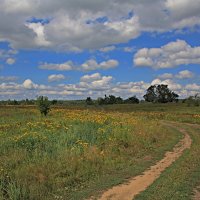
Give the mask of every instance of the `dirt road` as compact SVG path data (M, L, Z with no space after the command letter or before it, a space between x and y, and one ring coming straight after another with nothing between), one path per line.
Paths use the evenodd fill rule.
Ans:
M184 138L181 140L179 142L173 149L173 151L169 152L167 152L162 160L161 160L149 169L143 173L143 174L130 179L130 181L124 184L119 185L112 188L107 191L103 194L99 200L131 200L138 194L143 191L149 186L160 176L163 171L179 158L183 153L185 149L189 149L192 143L192 141L190 137L184 129L180 129L178 130L184 134Z

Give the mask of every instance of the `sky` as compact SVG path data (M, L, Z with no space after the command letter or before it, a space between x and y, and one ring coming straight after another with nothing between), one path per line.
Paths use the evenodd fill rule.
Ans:
M149 86L156 84L167 84L169 88L178 94L183 98L200 92L200 0L92 0L0 0L0 100L13 99L34 99L38 96L47 96L51 99L84 99L89 96L95 99L106 94L118 96L125 98L135 95L141 99Z

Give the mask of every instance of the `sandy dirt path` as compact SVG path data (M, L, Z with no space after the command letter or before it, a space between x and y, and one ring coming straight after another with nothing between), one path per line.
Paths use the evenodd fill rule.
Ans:
M192 143L192 141L190 137L184 129L180 128L178 130L184 134L184 138L181 140L179 142L173 149L173 151L169 152L166 153L163 159L156 163L156 164L146 171L143 174L130 179L130 181L124 184L119 185L112 188L107 191L103 194L99 200L131 200L138 194L143 191L155 181L167 167L168 167L181 156L184 150L189 149Z
M200 200L200 186L198 187L194 190L194 193L193 200Z

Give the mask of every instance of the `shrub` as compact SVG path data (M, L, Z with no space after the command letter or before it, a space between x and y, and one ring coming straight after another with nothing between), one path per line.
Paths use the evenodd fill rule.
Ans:
M49 102L48 97L41 96L37 98L37 102L38 106L39 109L41 114L45 116L49 113L50 109L50 104L51 106L50 100Z

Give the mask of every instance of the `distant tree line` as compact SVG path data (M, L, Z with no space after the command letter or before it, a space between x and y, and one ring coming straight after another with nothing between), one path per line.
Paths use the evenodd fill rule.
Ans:
M140 102L139 99L135 96L129 97L129 98L124 100L123 98L114 96L115 95L109 95L108 97L106 94L104 98L101 97L96 100L92 100L92 98L91 97L87 97L86 102L87 105L92 105L96 104L100 105L104 105L119 104L138 104Z
M86 100L55 100L57 99L52 100L44 99L47 97L43 97L44 102L47 106L48 103L48 107L51 105L63 106L78 105L102 105L123 104L137 104L143 101L144 100L139 100L135 95L126 99L112 95L106 95L103 97L101 97L95 100L94 98L94 101L91 97L87 97ZM161 84L159 85L152 85L147 89L146 93L143 97L146 102L159 103L160 103L178 102L179 98L179 95L172 91L168 88L168 85ZM38 105L38 98L41 98L41 102L42 102L42 98L38 97L36 100L32 99L18 100L4 100L0 101L0 105ZM200 106L200 94L196 94L196 95L188 97L188 98L181 100L181 102L185 103L189 106Z

